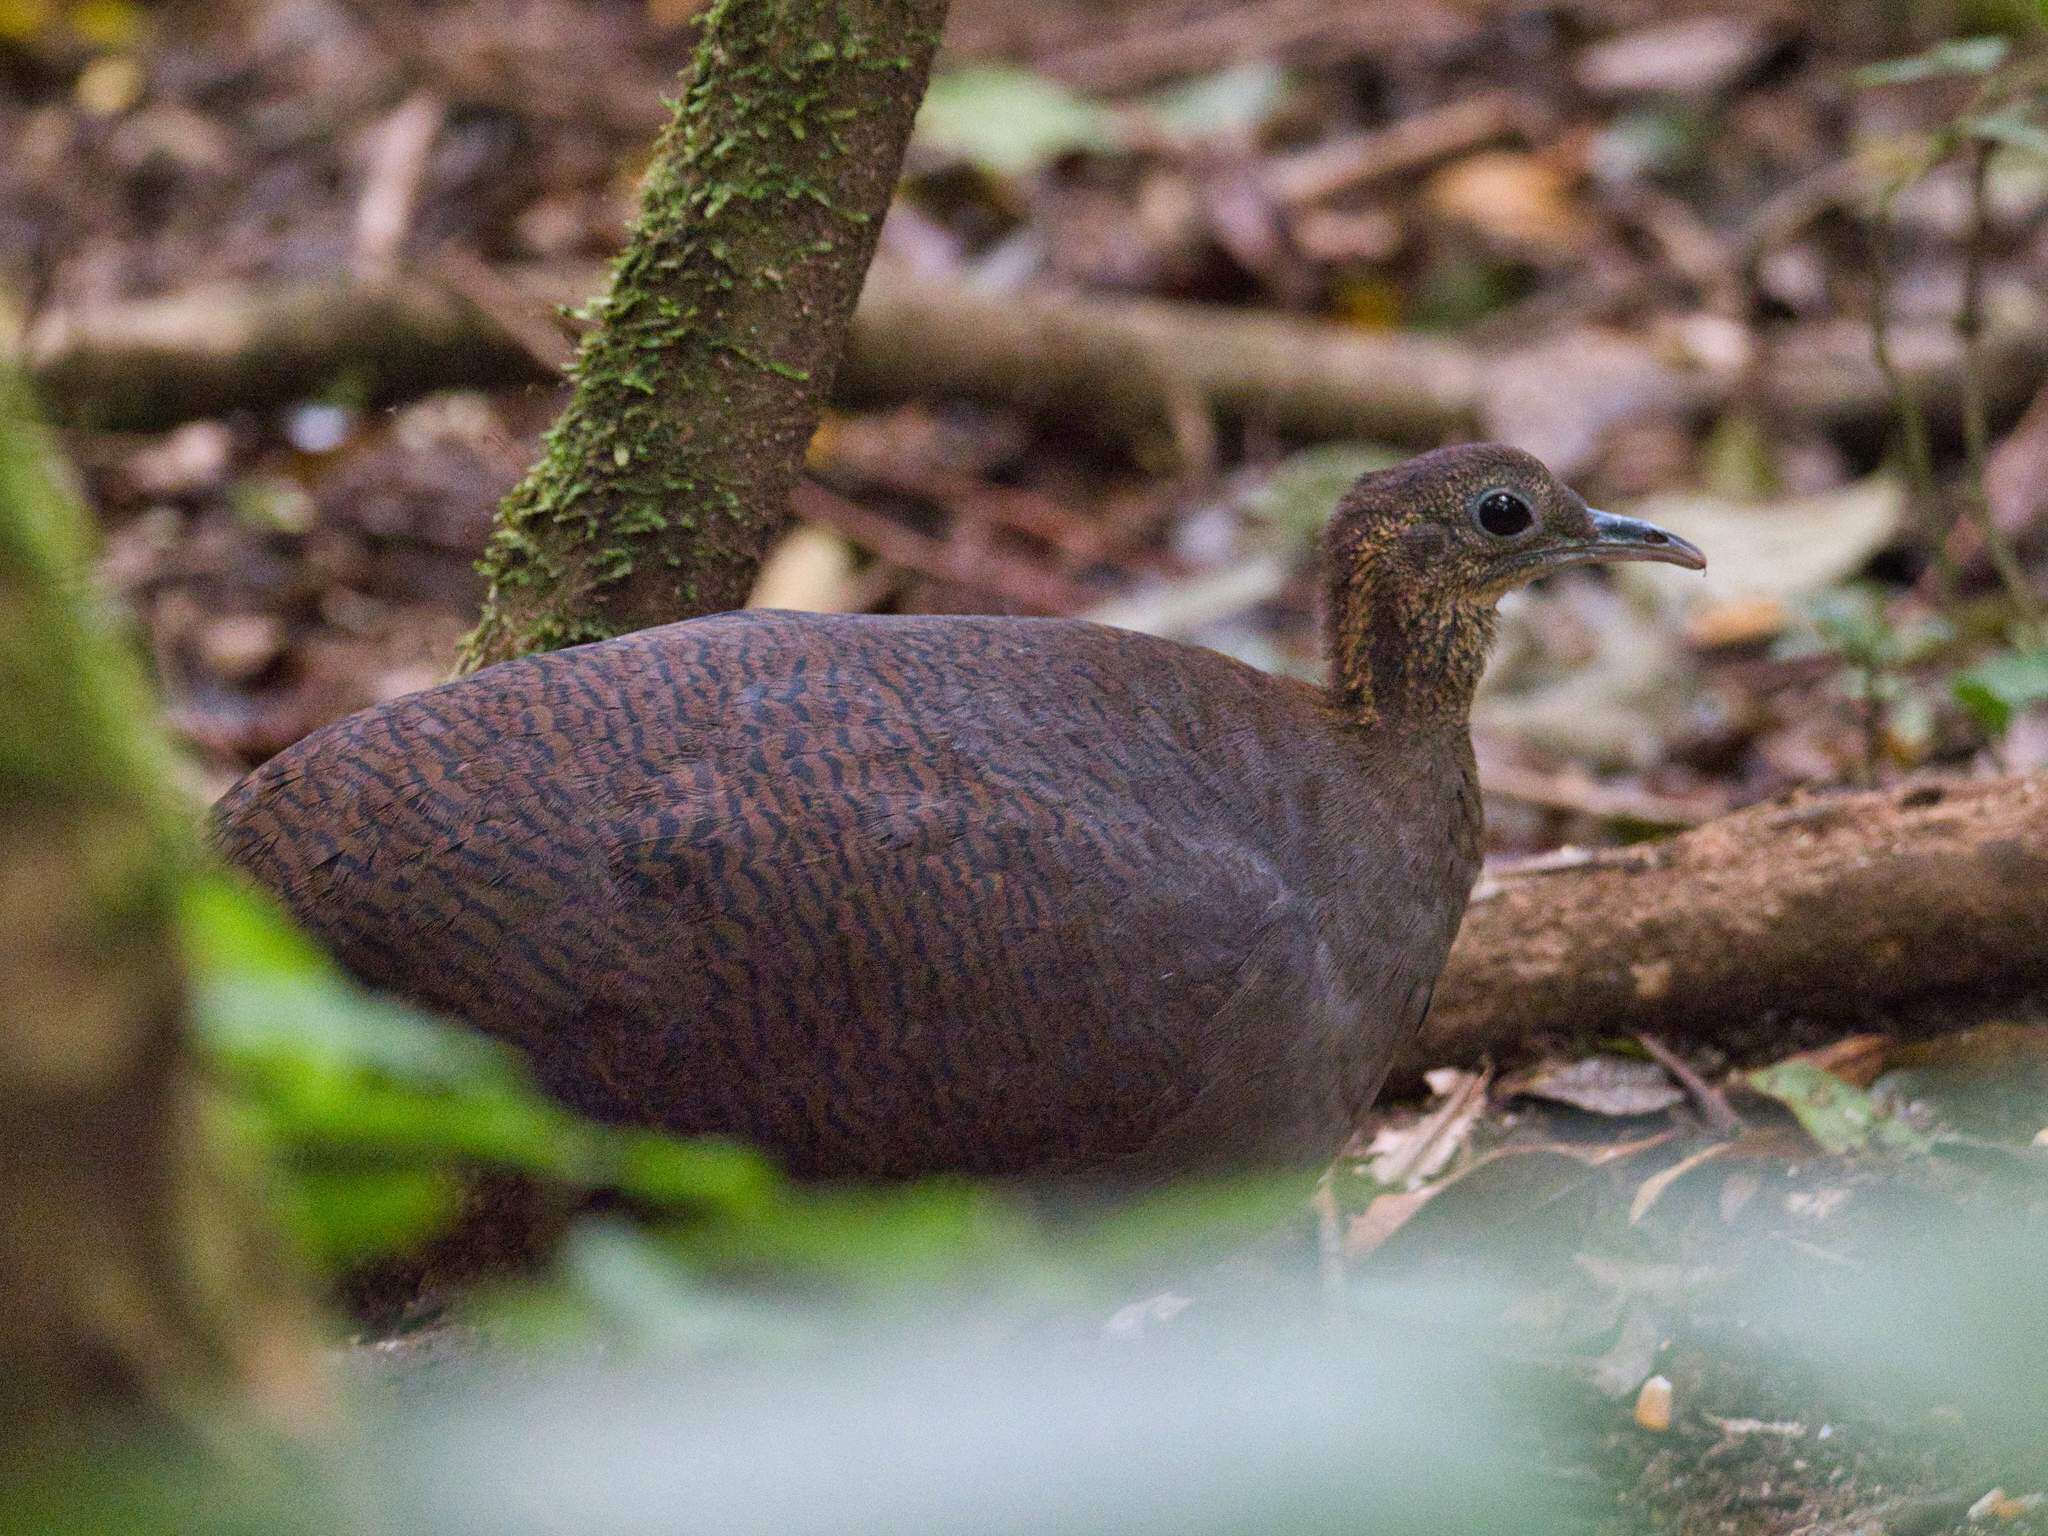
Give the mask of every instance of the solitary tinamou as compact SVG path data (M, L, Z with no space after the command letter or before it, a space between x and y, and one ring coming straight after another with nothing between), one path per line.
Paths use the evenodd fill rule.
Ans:
M363 980L460 1017L521 1049L552 1094L599 1119L744 1137L804 1176L894 1177L941 1171L1121 1182L1192 1170L1323 1163L1336 1153L1426 1010L1477 870L1482 823L1467 718L1502 593L1560 566L1633 559L1703 567L1695 547L1646 523L1594 512L1526 453L1484 444L1437 451L1355 483L1326 536L1328 686L1289 682L1204 649L1071 620L726 613L516 661L359 713L309 736L245 778L217 807L217 841Z

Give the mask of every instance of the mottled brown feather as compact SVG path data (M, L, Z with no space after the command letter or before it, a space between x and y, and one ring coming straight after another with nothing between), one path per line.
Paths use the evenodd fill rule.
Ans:
M218 841L363 979L457 1015L521 1048L554 1094L599 1118L747 1137L806 1175L900 1176L934 1171L1139 1178L1197 1167L1321 1163L1338 1148L1426 1007L1477 867L1481 823L1465 719L1494 593L1444 554L1459 538L1415 533L1501 464L1467 457L1360 483L1330 537L1335 685L1328 691L1280 680L1208 651L1077 621L730 613L509 663L354 716L313 734L243 780L217 808Z

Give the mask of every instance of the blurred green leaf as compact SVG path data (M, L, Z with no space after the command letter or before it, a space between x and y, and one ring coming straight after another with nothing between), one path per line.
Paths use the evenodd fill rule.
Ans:
M1509 263L1465 251L1451 250L1430 259L1411 300L1410 321L1415 328L1428 331L1456 332L1502 310L1528 289L1526 274Z
M330 965L315 944L297 928L275 903L244 880L221 873L208 873L189 880L181 902L181 924L188 956L199 971L304 976L324 973Z
M1313 1183L1297 1171L1185 1182L1131 1201L1086 1227L1062 1235L1061 1255L1079 1265L1126 1271L1182 1260L1221 1244L1245 1245L1303 1218L1305 1200Z
M1146 104L1159 125L1176 138L1192 139L1250 135L1273 114L1291 83L1285 71L1268 59L1238 65L1173 86L1154 94Z
M1360 475L1398 463L1404 454L1378 444L1341 440L1302 450L1282 460L1246 498L1244 509L1249 517L1266 523L1292 539L1304 542L1319 534L1336 503Z
M1589 150L1589 163L1598 178L1613 185L1650 177L1676 175L1697 166L1710 139L1706 118L1698 108L1683 102L1671 101L1637 107L1622 112L1595 135Z
M2025 151L2048 159L2048 130L2032 118L2024 108L2014 107L1996 113L1965 118L1961 125L1965 131L1978 138Z
M511 1328L531 1343L558 1348L576 1338L602 1338L608 1349L667 1352L695 1359L743 1350L751 1359L817 1343L821 1335L818 1323L771 1299L713 1285L677 1259L658 1236L619 1220L578 1221L565 1237L551 1278L544 1286L515 1288L487 1300L477 1313L495 1330Z
M1952 686L1955 696L1993 737L2003 736L2018 712L2048 700L2048 649L1997 655L1954 677Z
M1808 1062L1788 1061L1748 1073L1747 1080L1754 1089L1784 1104L1818 1145L1834 1156L1872 1150L1924 1155L1932 1149L1931 1139L1885 1112L1868 1093Z
M2005 37L1993 36L1948 39L1917 54L1868 65L1856 71L1851 80L1860 87L1908 83L1935 78L1982 76L1997 68L2009 56L2011 45Z
M780 1175L766 1157L745 1145L708 1137L683 1140L653 1132L617 1132L619 1145L614 1180L620 1192L666 1209L698 1207L734 1211L752 1210L774 1196L781 1184Z
M1926 660L1955 639L1952 625L1935 615L1894 621L1885 594L1869 585L1856 584L1819 593L1803 605L1812 630L1804 635L1794 632L1776 650L1782 656L1833 654L1854 666L1875 670L1895 668Z
M278 1201L314 1255L343 1262L409 1246L452 1211L443 1195L461 1171L478 1168L518 1171L578 1190L617 1189L659 1211L695 1219L753 1211L770 1201L781 1181L765 1158L727 1142L687 1140L584 1122L541 1095L513 1050L472 1030L443 1022L351 984L262 894L235 880L210 874L190 882L180 914L193 970L195 1038L225 1089L225 1120L271 1165Z
M936 1282L990 1269L999 1261L1006 1267L1027 1267L1036 1248L1031 1225L995 1191L960 1180L932 1179L898 1187L787 1187L778 1201L730 1221L680 1227L671 1236L677 1255L728 1270L762 1268L880 1289L915 1282Z
M1042 76L1015 68L984 66L947 72L932 80L917 123L916 136L925 146L957 156L1000 176L1027 174L1070 152L1114 149L1122 138L1113 112Z
M321 1263L337 1267L407 1250L443 1229L455 1214L460 1195L459 1182L447 1171L435 1169L379 1169L375 1170L304 1170L288 1183L279 1204L289 1232L303 1251Z

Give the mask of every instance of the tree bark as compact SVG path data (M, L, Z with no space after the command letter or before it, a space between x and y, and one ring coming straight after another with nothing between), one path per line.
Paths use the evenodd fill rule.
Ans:
M945 0L713 0L684 97L655 149L638 222L572 370L576 387L536 466L503 503L482 564L490 585L481 622L464 647L463 668L742 605L760 561L782 524L894 186L944 20Z
M174 918L175 892L191 842L161 790L161 748L142 724L153 712L134 666L82 590L84 518L51 477L48 445L28 425L19 381L0 371L0 698L0 1008L0 1424L0 1457L107 1415L172 1413L254 1392L273 1405L308 1388L295 1311L245 1217L243 1198L219 1173L202 1142L197 1087L182 1050L184 990Z
M1547 1050L1578 1054L1637 1031L1655 1032L1674 1045L1713 1045L1740 1059L1767 1059L1794 1044L1797 1031L1878 1025L1926 1032L1952 1021L1960 1005L2014 1000L2048 989L2048 774L1991 781L1917 784L1892 791L1816 796L1745 810L1664 842L1592 855L1584 864L1514 875L1474 897L1422 1032L1397 1064L1393 1087L1412 1087L1430 1066L1521 1060Z

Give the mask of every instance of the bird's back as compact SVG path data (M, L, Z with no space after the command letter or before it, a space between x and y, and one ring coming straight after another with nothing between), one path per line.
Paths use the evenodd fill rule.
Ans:
M1463 732L1395 744L1338 724L1314 690L1276 680L1212 653L1071 620L834 618L757 613L717 616L506 665L355 716L309 737L245 779L217 809L219 841L364 978L461 1016L523 1048L552 1089L593 1114L760 1140L808 1174L1093 1172L1327 1157L1425 1004L1476 866L1476 811Z

